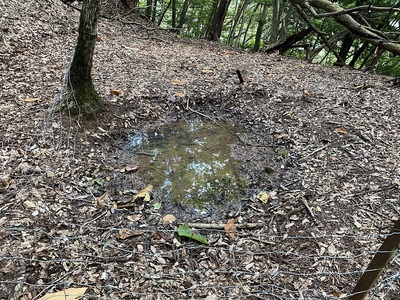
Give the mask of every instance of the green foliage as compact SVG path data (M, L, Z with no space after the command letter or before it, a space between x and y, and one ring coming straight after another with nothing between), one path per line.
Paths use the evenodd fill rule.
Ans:
M197 241L204 244L209 245L211 244L208 241L206 236L194 233L193 229L186 225L179 225L178 230L178 235L182 237L186 237Z
M391 55L385 55L385 58L380 60L377 65L375 69L376 72L382 74L398 77L400 76L400 57L394 57Z

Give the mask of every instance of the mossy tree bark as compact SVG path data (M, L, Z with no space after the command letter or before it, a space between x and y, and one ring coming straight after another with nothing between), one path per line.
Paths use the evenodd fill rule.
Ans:
M97 35L97 25L100 9L100 0L84 0L80 16L79 31L78 39L72 62L70 66L68 77L68 89L67 104L69 111L73 114L79 114L87 118L91 118L95 116L104 109L104 104L101 98L97 92L94 86L91 74L95 44Z

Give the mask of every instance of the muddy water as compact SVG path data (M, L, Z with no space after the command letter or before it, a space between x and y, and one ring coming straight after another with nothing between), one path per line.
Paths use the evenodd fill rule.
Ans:
M141 175L147 182L152 184L162 192L160 194L164 201L177 202L186 206L202 209L207 206L223 206L230 202L238 201L243 195L247 184L239 171L240 162L231 156L231 145L238 142L236 134L244 130L230 124L217 124L197 119L190 121L180 121L169 124L154 130L139 133L131 137L129 143L130 147L138 157Z

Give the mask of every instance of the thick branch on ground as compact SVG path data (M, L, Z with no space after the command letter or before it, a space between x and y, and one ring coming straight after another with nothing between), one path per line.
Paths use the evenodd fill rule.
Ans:
M294 3L298 5L303 9L308 9L314 17L319 18L321 17L321 14L317 14L314 9L316 8L324 10L328 13L332 13L332 15L338 23L340 23L362 39L374 45L398 55L400 55L400 44L386 39L384 34L370 27L363 25L358 22L350 15L344 12L345 10L337 4L331 2L327 0L312 0L308 1L302 0L291 0L292 4Z
M304 39L307 35L313 31L311 27L309 27L288 37L284 40L274 44L270 46L269 45L267 46L265 51L268 53L278 50L281 54L291 48L293 48L296 43Z

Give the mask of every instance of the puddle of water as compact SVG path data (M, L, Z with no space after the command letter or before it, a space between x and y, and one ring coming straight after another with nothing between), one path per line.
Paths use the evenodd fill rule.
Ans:
M140 173L145 180L161 190L164 199L197 208L202 209L208 204L221 206L233 201L238 201L243 196L247 184L239 171L240 162L231 156L231 145L237 142L236 134L244 131L236 126L225 124L219 125L197 119L188 122L180 121L163 126L157 129L139 133L129 138L129 147L138 157L140 165Z

